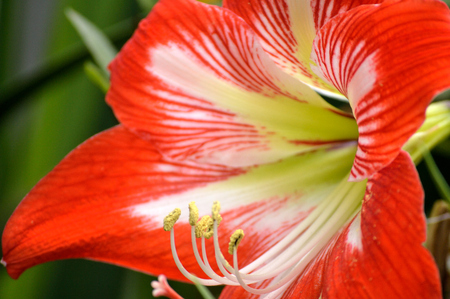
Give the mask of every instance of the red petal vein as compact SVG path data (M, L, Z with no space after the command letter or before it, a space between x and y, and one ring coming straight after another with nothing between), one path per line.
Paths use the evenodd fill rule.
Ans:
M170 194L179 193L239 174L242 170L214 166L172 162L163 159L150 143L139 138L123 127L118 126L93 137L70 153L59 165L37 184L17 208L7 223L2 238L3 252L8 272L13 278L17 278L26 268L52 260L68 258L91 258L159 275L160 268L166 268L166 275L175 278L181 278L170 253L169 234L162 230L162 222L134 216L131 210L135 205L155 201Z
M450 52L450 13L445 4L437 1L427 1L415 0L401 2L389 1L379 5L362 6L339 15L322 27L315 41L313 58L319 67L317 71L349 98L358 124L359 135L358 148L351 176L352 180L360 180L370 176L393 161L404 144L425 120L425 111L428 105L437 94L450 87L450 56L446 53Z

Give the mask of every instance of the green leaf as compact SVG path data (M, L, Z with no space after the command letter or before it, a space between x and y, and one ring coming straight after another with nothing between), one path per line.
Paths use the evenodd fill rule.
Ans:
M92 23L73 9L69 8L65 11L67 17L75 28L81 37L86 46L91 53L95 61L99 66L102 71L108 76L109 74L107 67L111 60L115 57L117 53L116 49L104 33L100 30Z
M150 12L150 11L155 4L156 2L156 0L137 0L138 3L144 13L146 13Z
M84 64L84 70L90 80L96 85L105 93L108 91L109 87L109 82L107 76L105 76L103 71L96 65L91 61L86 61Z

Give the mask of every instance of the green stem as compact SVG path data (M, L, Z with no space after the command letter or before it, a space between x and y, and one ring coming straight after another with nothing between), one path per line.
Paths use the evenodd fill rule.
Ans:
M193 280L194 284L197 288L200 293L204 299L215 299L214 297L208 289L197 281L198 280Z
M436 164L433 158L428 150L424 150L423 153L424 160L427 167L436 186L441 196L450 204L450 188L442 174Z

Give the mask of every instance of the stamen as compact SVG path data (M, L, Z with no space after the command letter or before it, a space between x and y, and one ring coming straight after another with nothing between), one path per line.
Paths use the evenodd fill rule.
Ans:
M201 258L197 246L196 238L202 238L202 246L204 246L204 242L205 238L209 239L213 234L213 222L212 218L208 215L203 216L198 222L199 213L194 201L189 204L189 222L192 227L191 232L191 240L194 253L196 259L199 265L204 272L211 278L223 284L227 284L228 280L224 280L213 271L208 262L206 255L204 257L205 263Z
M219 201L215 201L213 204L212 211L212 218L216 223L217 221L217 225L220 225L220 223L222 220L222 218L220 214L219 213L221 208L220 203Z
M213 228L212 230L213 225L213 221L209 215L204 215L201 219L195 226L195 234L197 238L206 237L204 238L209 239L213 234Z
M238 247L239 243L240 243L244 236L244 231L241 229L239 229L235 231L230 238L228 253L229 251L229 254L233 254L234 250Z
M209 276L215 279L205 279L199 278L187 271L182 264L177 253L175 243L175 236L173 226L178 219L181 213L180 209L177 208L164 218L164 230L170 230L170 241L172 254L176 265L182 274L188 279L192 281L196 281L204 285L210 286L223 284L232 285L237 285L239 284L219 276L209 267L209 269L205 265L200 258L195 242L196 232L200 230L202 239L203 241L205 236L210 237L213 235L212 223L216 223L208 216L204 216L196 225L192 227L192 240L195 256L202 270ZM221 218L220 215L216 214L216 218ZM216 210L216 211L220 211L220 205ZM198 227L202 227L204 229L199 229ZM194 211L195 207L191 209ZM190 206L194 207L194 205Z
M177 254L175 243L174 225L179 218L181 214L181 209L177 208L164 218L164 224L163 229L170 232L170 242L172 254L174 259L175 263L182 274L187 278L192 281L196 278L202 285L216 285L220 284L213 280L210 280L198 278L187 271L182 264Z
M151 294L155 297L159 297L163 296L172 299L184 299L172 289L168 283L167 278L163 275L159 275L158 277L158 281L153 281L152 280L151 285L154 289Z
M199 216L199 212L197 207L194 201L193 201L189 203L189 222L191 226L196 226Z
M202 279L195 276L190 273L185 269L180 260L177 254L176 250L175 241L174 231L173 228L170 232L170 241L172 253L174 260L175 263L182 274L188 279L192 281L196 280L200 283L204 285L210 286L222 284L214 280L206 279Z
M205 273L207 275L212 279L216 281L220 284L231 285L239 285L239 283L233 282L227 279L228 278L221 277L214 272L211 267L208 261L208 259L206 253L205 243L205 239L206 238L202 237L202 247L203 261L200 257L196 242L195 229L194 227L191 231L191 238L195 257L198 263L201 268ZM208 218L212 221L210 217Z
M169 231L172 230L173 227L176 222L179 218L181 214L181 209L177 208L175 208L169 215L164 218L164 223L163 228L165 231Z
M233 274L234 270L229 264L224 257L220 249L220 247L218 239L218 226L217 222L214 222L214 244L216 261L219 268L219 269L224 276L230 280L230 281L237 282L237 280L235 276L227 272L225 268L227 268Z

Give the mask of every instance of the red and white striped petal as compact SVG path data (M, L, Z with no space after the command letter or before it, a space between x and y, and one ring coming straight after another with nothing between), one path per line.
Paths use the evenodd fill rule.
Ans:
M29 267L49 261L68 258L87 258L115 264L153 274L163 273L172 279L185 280L177 268L170 252L169 233L162 230L163 219L175 206L187 211L188 202L196 201L201 215L209 214L214 201L221 201L224 220L219 228L221 247L226 252L230 234L237 228L245 229L248 239L240 248L241 262L245 264L264 252L284 236L312 210L350 169L355 146L328 151L320 151L295 157L273 164L247 170L192 163L181 163L165 160L149 142L141 139L121 125L93 137L77 148L71 153L31 191L18 207L6 225L2 238L3 260L11 277L16 278ZM202 275L193 254L187 212L182 215L175 227L178 254L188 270L196 274ZM208 241L208 255L213 256L213 245Z
M357 140L357 129L353 119L328 105L313 91L279 69L262 48L255 34L243 20L228 10L189 0L163 0L158 3L111 65L111 88L106 98L121 123L154 143L164 156L179 160L191 159L199 162L241 167L273 162L300 152L346 140Z
M225 0L223 5L243 18L257 34L265 50L276 63L289 74L331 96L340 96L339 92L331 85L324 81L311 70L310 66L311 62L310 58L314 39L317 31L330 19L338 14L363 4L378 3L382 0L346 0L342 1L334 0L308 0L304 1L292 0L251 0L247 1L233 0Z
M350 299L369 298L441 298L438 272L430 253L421 245L425 241L426 227L423 209L423 191L415 167L407 153L402 151L391 164L379 172L368 181L361 212L356 216L348 226L337 234L314 260L283 294L273 298L300 298L311 299L346 298ZM229 287L227 294L240 292ZM260 298L247 296L241 298Z
M150 143L139 138L122 126L118 126L91 138L71 152L68 156L34 187L17 208L6 225L2 238L3 260L11 277L16 278L25 270L37 264L53 260L68 258L89 258L116 264L146 272L157 273L162 266L168 269L166 274L175 277L179 276L170 254L169 235L162 230L162 221L133 216L133 206L154 201L160 198L218 181L243 173L240 169L204 165L182 164L164 160ZM165 209L159 213L169 213Z
M429 298L442 298L438 272L432 256L422 245L426 238L426 225L423 208L423 193L419 178L410 157L403 150L395 161L378 173L369 180L361 212L341 235L328 259L328 264L325 271L322 298Z
M329 195L339 182L348 174L355 148L353 146L329 151L319 151L286 159L279 162L250 169L246 173L184 192L166 196L158 201L154 201L137 205L133 209L133 215L145 219L162 221L163 214L161 210L168 212L178 207L185 211L175 226L175 231L180 234L176 236L178 252L184 258L187 268L196 269L192 251L189 247L189 229L187 207L190 202L195 201L199 209L200 216L209 215L214 201L220 202L223 220L218 228L221 239L221 249L231 265L231 256L227 253L229 238L236 229L243 229L245 233L245 240L239 245L239 258L241 267L247 265L280 241L288 233L308 216L311 211ZM207 241L209 259L214 260L213 246L212 241Z
M403 145L424 121L426 108L435 95L450 87L450 56L446 53L450 52L450 13L446 5L439 1L414 0L401 2L389 1L379 5L362 6L337 16L322 27L315 41L312 59L317 63L315 70L348 97L358 124L359 136L359 145L351 176L351 180L360 180L368 177L387 165L395 158Z

